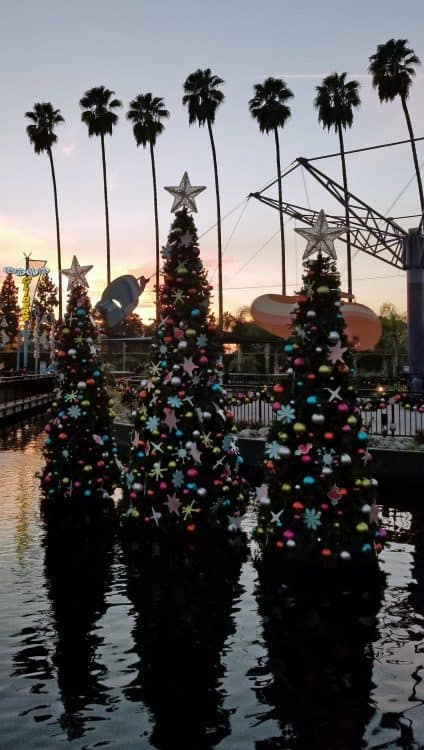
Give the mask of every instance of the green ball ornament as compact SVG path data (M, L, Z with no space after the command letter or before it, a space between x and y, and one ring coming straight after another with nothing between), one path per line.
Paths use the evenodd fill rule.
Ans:
M173 460L172 460L168 462L168 466L171 470L172 469L176 468L177 465L175 461Z
M89 464L87 464L83 466L83 471L88 473L92 471L93 469L93 467Z
M360 533L365 533L369 531L369 526L363 521L361 522L359 522L356 526L356 530Z
M303 423L299 422L295 422L293 426L293 430L297 435L306 431L306 427Z
M191 328L187 328L189 329L186 329L185 334L187 338L194 338L196 335L196 330Z
M350 425L354 425L357 423L357 419L354 415L350 415L347 420L347 423Z
M319 374L324 375L329 375L332 371L331 367L327 366L329 365L321 365L318 370Z
M326 295L330 293L330 291L329 287L325 285L320 285L322 286L318 286L316 290L317 294L319 294Z

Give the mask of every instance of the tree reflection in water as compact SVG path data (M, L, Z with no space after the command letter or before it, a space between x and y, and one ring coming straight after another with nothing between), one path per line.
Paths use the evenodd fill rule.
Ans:
M165 562L163 558L147 561L127 557L128 573L128 596L135 608L136 624L133 634L136 652L139 658L137 677L125 691L127 698L144 703L152 712L155 724L150 741L152 746L164 750L209 750L230 733L229 711L222 708L225 697L221 684L224 672L220 659L227 638L234 630L232 604L237 588L243 554L239 549L207 549L200 555L198 550L187 550L185 554L170 555Z
M95 720L95 716L87 710L87 706L104 706L107 701L106 690L100 682L106 668L97 660L96 653L104 640L96 633L95 624L106 610L105 597L111 583L112 540L110 535L91 530L88 535L67 533L49 533L46 539L45 558L45 572L48 592L51 603L56 632L55 652L53 658L57 671L58 686L64 709L59 721L69 740L84 736L89 724Z
M378 637L376 618L381 599L382 587L381 579L362 593L347 586L331 584L327 589L321 580L285 585L260 578L257 593L259 611L263 620L264 641L268 651L268 664L255 671L257 699L273 707L268 718L276 718L280 727L280 736L256 742L256 750L275 750L282 748L301 750L356 750L363 746L361 742L365 728L373 713L370 697L372 686L373 649L372 642ZM269 677L265 685L260 675L262 671Z

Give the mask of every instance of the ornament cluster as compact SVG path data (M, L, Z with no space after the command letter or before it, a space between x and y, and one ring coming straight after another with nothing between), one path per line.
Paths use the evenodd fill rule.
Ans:
M41 477L42 490L47 501L54 504L58 499L68 501L75 507L81 502L87 508L107 506L118 477L116 458L117 451L112 434L112 425L114 414L104 381L104 377L97 353L96 340L99 333L90 314L91 306L84 286L74 283L70 291L67 308L63 324L59 324L56 342L56 368L59 385L51 408L49 420L45 427L46 437L43 449L45 464Z
M140 532L159 535L175 531L192 534L209 529L218 529L233 533L239 532L247 500L246 484L239 471L241 462L233 416L222 383L222 367L219 347L216 342L216 326L208 320L211 289L199 253L196 229L192 219L185 208L177 212L166 247L162 251L164 262L164 277L160 292L161 315L152 347L148 376L141 383L134 418L129 465L125 478L125 502L124 523L136 524Z
M270 398L275 417L265 447L265 483L258 488L259 516L255 535L262 548L277 550L284 556L304 561L365 560L381 550L385 533L379 526L375 494L376 481L371 478L371 455L368 450L368 435L362 426L360 412L350 377L352 362L345 335L340 293L340 282L334 263L320 254L317 259L305 262L302 290L294 307L290 338L285 345L286 365L281 382L274 386Z

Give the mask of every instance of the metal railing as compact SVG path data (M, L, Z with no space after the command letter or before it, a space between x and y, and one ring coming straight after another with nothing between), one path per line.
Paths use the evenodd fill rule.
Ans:
M48 403L51 399L55 385L55 378L51 375L37 375L26 374L18 376L4 376L0 377L0 419L24 412L44 403Z
M424 432L424 407L419 405L423 402L424 394L407 392L407 404L391 399L387 392L359 388L357 392L358 403L360 407L363 424L371 435L407 437L416 437L417 433ZM229 400L237 398L238 404L233 406L235 422L240 427L250 427L255 428L268 427L272 424L275 414L269 401L260 395L260 389L266 383L258 382L257 375L254 382L238 384L232 382L224 384ZM137 404L137 391L143 376L123 377L120 382L123 402L131 409ZM380 392L386 403L375 404L376 397ZM281 376L275 376L275 380L281 380Z

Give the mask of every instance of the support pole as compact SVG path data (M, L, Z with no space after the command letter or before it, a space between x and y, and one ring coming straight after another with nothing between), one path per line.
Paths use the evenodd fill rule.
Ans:
M404 250L405 254L404 259L407 272L407 299L408 321L408 347L410 382L410 389L414 392L424 392L424 386L424 236L416 234L416 230L411 230L405 240Z

